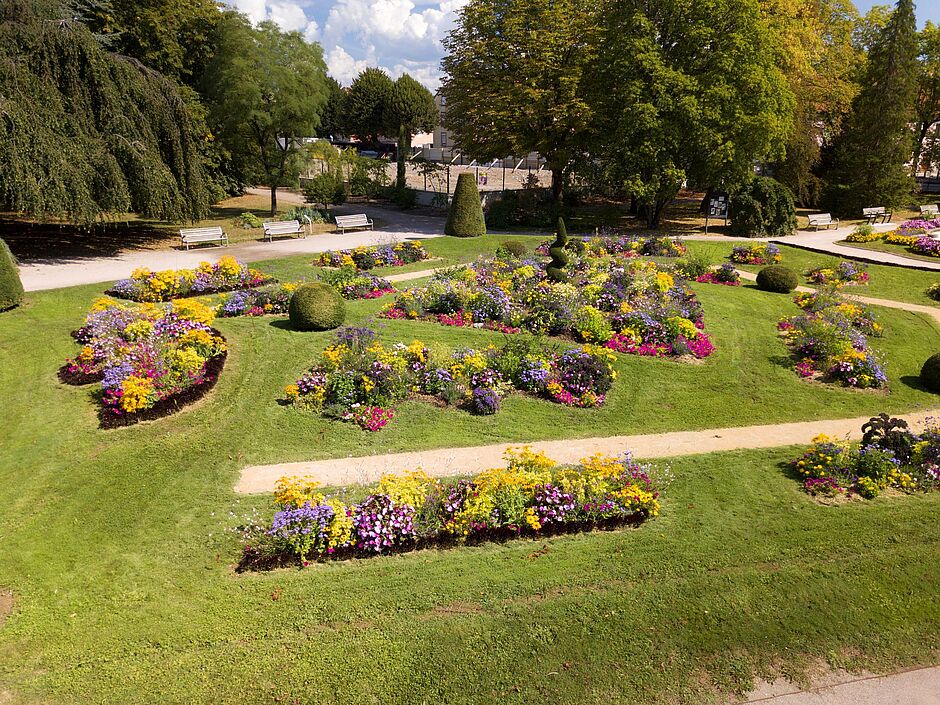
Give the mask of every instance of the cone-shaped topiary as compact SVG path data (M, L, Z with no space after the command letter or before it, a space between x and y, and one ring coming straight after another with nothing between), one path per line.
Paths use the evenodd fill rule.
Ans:
M321 283L311 283L299 287L292 295L289 306L289 317L291 325L295 330L310 331L322 331L336 328L344 322L345 314L345 303L340 293L331 286Z
M445 227L445 235L459 237L474 237L486 234L486 227L479 193L474 176L470 173L463 173L458 176L452 203Z
M940 393L940 353L936 353L926 360L921 370L920 377L922 384L933 392Z
M565 251L568 240L566 228L563 218L559 217L556 238L549 249L549 253L551 257L551 261L546 268L546 273L549 280L556 282L565 282L568 278L565 268L568 263L568 257Z
M0 312L16 307L22 302L24 291L17 268L16 261L4 240L0 239Z
M760 270L757 276L757 285L759 289L770 292L779 293L789 293L796 289L799 283L799 279L797 273L791 269L778 265L772 265Z

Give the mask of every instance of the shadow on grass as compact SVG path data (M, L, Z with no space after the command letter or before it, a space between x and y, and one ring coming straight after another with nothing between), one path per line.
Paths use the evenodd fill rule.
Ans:
M911 388L920 391L929 392L933 391L924 385L919 376L911 375L904 375L900 377L901 383Z
M37 223L8 216L0 216L0 238L6 240L17 259L35 262L49 262L114 256L123 251L152 249L176 240L174 226L145 221L104 224L97 224L86 227L63 223Z

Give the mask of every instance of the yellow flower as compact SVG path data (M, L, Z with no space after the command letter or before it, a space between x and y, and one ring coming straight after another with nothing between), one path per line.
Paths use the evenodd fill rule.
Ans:
M123 380L121 387L122 391L121 402L121 407L125 412L132 413L150 407L150 397L153 392L153 383L151 379L134 375L132 375Z
M286 507L300 507L307 503L315 505L324 501L324 495L317 491L321 485L310 477L290 476L285 476L278 479L275 486L275 501L280 505Z

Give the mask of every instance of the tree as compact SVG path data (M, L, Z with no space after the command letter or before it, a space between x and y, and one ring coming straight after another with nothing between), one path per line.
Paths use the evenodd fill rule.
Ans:
M912 192L914 184L908 165L913 149L913 134L910 126L914 122L917 91L917 41L914 8L911 0L899 0L890 19L873 43L865 70L861 89L852 104L852 109L835 149L835 158L825 199L830 210L839 214L859 217L864 206L899 207Z
M591 98L594 114L594 155L606 164L611 181L621 183L636 199L649 227L657 226L663 209L686 182L731 190L751 177L754 161L779 155L792 123L793 96L778 65L775 39L761 15L758 0L717 0L707 3L664 0L652 5L644 0L604 0L602 38L594 66Z
M375 146L378 146L379 136L386 130L387 124L385 115L388 103L394 84L386 73L378 68L370 67L361 72L351 85L344 102L344 122L346 131Z
M735 236L754 237L778 237L791 235L796 227L796 216L792 194L786 186L772 178L757 176L731 194L729 205L731 220L730 234Z
M592 0L472 0L460 12L455 28L443 43L448 53L441 64L445 72L441 92L446 104L446 126L453 132L455 141L464 152L483 161L537 152L545 159L552 176L552 199L559 204L565 181L578 161L584 159L583 140L591 120L591 107L583 97L582 82L596 47L596 18Z
M474 237L486 234L486 227L479 193L474 176L469 173L461 173L458 178L451 206L445 226L445 235L459 237Z
M328 97L321 116L320 125L317 131L317 136L325 138L333 137L339 134L345 134L344 121L344 109L345 93L339 83L329 75L326 79L327 83Z
M53 1L10 0L0 6L0 210L20 212L36 218L59 217L86 224L104 216L132 211L150 218L175 221L200 218L207 212L208 198L197 130L189 107L174 83L140 62L106 52L88 29Z
M438 121L438 110L431 92L406 73L395 81L389 95L384 117L387 132L397 135L397 176L396 187L403 190L406 186L405 169L405 159L410 155L412 134L420 130L427 131L433 130Z
M273 22L264 22L254 29L243 15L230 11L225 13L216 33L217 53L206 74L205 89L209 101L211 116L220 138L246 173L270 186L272 217L277 211L277 187L296 183L301 168L302 138L314 136L327 100L328 88L325 67L319 45L307 43L299 32L281 32Z
M5 241L0 238L0 312L16 307L23 301L24 289L20 279L16 261Z
M940 122L940 27L928 21L919 36L919 48L918 96L916 106L916 113L914 150L912 166L915 173L922 166L927 170L933 165L931 155L925 153L930 134ZM923 157L928 156L925 164Z

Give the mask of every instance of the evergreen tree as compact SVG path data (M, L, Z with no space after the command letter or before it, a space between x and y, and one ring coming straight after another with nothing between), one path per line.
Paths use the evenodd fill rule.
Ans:
M913 164L914 174L922 165L926 170L933 166L931 156L927 152L928 138L933 134L935 139L935 128L940 122L940 27L928 21L919 38L920 46L918 85L919 86L916 113L916 128Z
M473 237L487 234L480 196L473 173L461 173L458 177L453 199L444 231L446 235L458 237Z
M406 186L405 171L405 159L410 155L412 134L420 130L427 131L433 130L438 121L438 112L431 92L406 73L395 81L389 94L385 114L386 129L388 133L396 135L398 140L397 155L397 176L396 187L403 190Z
M824 200L829 210L846 217L860 217L862 208L872 206L899 207L912 194L914 184L908 164L913 152L913 135L911 125L915 118L915 103L917 95L917 65L918 45L913 0L899 0L888 22L873 40L863 77L861 90L853 101L851 111L835 149L835 158Z
M16 261L5 241L0 238L0 312L16 307L22 302L24 291L18 272Z
M344 118L344 110L345 92L336 80L328 76L326 80L328 93L327 101L322 113L319 127L317 131L317 136L326 138L335 136L346 132L343 122Z
M350 87L344 102L344 124L347 132L358 137L362 140L377 146L380 135L386 131L387 125L386 113L389 100L394 84L387 74L379 68L370 67L360 73Z

